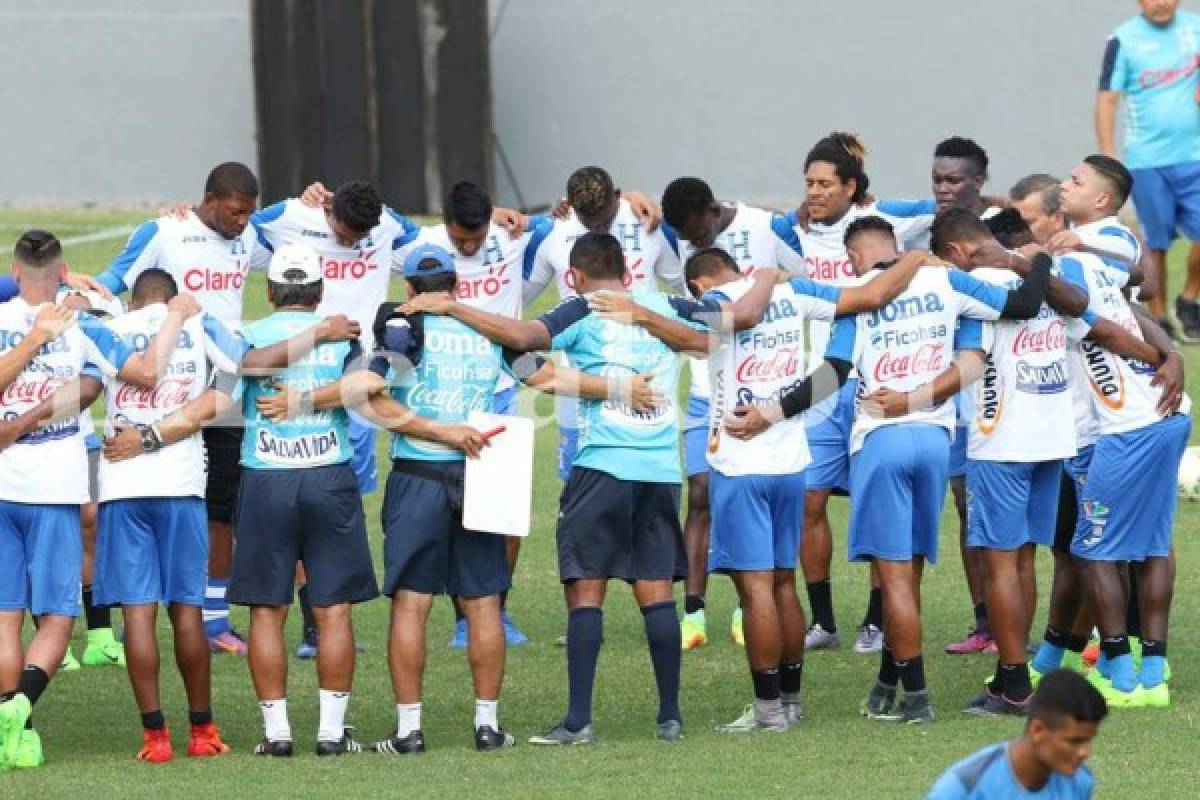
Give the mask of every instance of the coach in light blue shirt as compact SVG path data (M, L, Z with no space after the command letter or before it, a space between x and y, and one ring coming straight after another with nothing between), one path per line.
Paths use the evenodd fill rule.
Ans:
M1104 154L1117 157L1115 127L1122 94L1125 98L1124 162L1134 175L1133 200L1163 287L1155 297L1144 297L1158 320L1165 318L1166 278L1166 252L1180 230L1193 244L1189 255L1187 281L1175 304L1185 340L1200 340L1200 215L1200 102L1198 80L1200 64L1200 15L1178 10L1180 0L1139 0L1140 13L1116 28L1107 41L1102 64L1095 118L1099 147Z

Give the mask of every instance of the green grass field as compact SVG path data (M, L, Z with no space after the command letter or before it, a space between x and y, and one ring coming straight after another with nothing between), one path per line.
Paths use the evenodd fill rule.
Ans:
M476 754L471 739L473 696L464 654L445 647L453 624L448 602L437 602L430 626L430 661L426 680L424 726L430 753L401 759L373 754L317 761L311 750L316 728L316 683L313 663L292 661L290 692L293 731L301 755L289 761L259 760L247 755L262 731L245 661L223 656L214 658L214 712L234 753L214 761L185 758L160 768L134 762L141 726L123 670L95 667L58 676L36 710L48 762L43 769L0 774L0 797L214 797L385 797L402 793L426 797L483 796L680 796L918 797L947 765L984 744L1014 736L1021 722L968 718L959 712L992 668L987 656L953 657L942 654L944 643L962 637L971 617L957 551L956 522L949 506L944 514L940 567L928 570L924 587L928 679L941 718L934 726L902 728L869 723L856 714L859 701L875 675L876 658L854 655L847 641L839 651L814 653L805 667L806 721L783 736L720 737L712 727L737 715L752 695L742 651L727 638L734 593L727 579L713 578L709 603L710 645L684 657L682 702L688 739L672 746L654 741L655 692L639 614L628 590L615 584L610 595L596 694L597 747L558 751L534 750L524 738L557 720L566 706L564 651L553 644L565 625L564 603L556 575L553 534L559 483L555 473L556 429L550 424L539 432L533 533L525 544L509 606L532 643L510 650L500 718L522 744L506 753ZM1200 504L1182 504L1176 523L1179 568L1171 649L1174 705L1168 710L1116 712L1102 729L1092 760L1100 797L1182 797L1194 780L1200 681L1190 664L1200 653L1195 637L1200 579ZM6 249L23 228L47 227L65 238L71 268L95 273L106 265L144 212L7 210L0 213L0 241ZM389 605L382 599L357 608L356 635L371 648L360 656L349 720L363 741L384 737L396 724L383 644ZM843 636L850 640L866 603L867 570L844 562L846 504L835 499L831 513L838 544L834 561L835 603ZM174 730L177 757L186 743L186 708L163 626L164 711ZM248 317L266 315L262 276L254 275L246 291ZM365 499L372 539L378 549L381 491ZM1050 561L1043 554L1039 565L1043 597L1048 589ZM549 400L526 394L523 403L538 403L539 416L549 418ZM1175 252L1171 287L1178 290L1183 253ZM1192 374L1200 368L1200 348L1186 352ZM385 440L380 437L381 478L386 475ZM235 624L245 631L246 615L235 609ZM290 629L293 645L299 637L295 614ZM73 645L81 653L82 632Z

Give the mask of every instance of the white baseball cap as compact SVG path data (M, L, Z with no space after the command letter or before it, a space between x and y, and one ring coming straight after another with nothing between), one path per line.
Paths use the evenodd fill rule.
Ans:
M289 244L279 248L271 258L267 273L268 280L275 283L295 285L306 285L320 282L322 278L321 259L313 248L304 244Z

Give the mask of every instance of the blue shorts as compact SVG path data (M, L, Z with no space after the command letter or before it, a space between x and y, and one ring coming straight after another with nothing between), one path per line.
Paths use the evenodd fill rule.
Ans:
M877 428L868 434L861 449L850 458L850 494L864 501L850 503L849 558L853 561L866 561L876 558L892 561L905 561L921 555L933 564L937 561L940 514L944 503L949 436L944 427L927 424L893 424Z
M1063 464L1064 473L1073 485L1075 505L1070 538L1065 541L1065 547L1061 540L1057 549L1061 552L1071 555L1071 544L1077 536L1083 537L1090 528L1083 510L1083 498L1089 470L1094 450L1094 443L1080 449L1077 455L1071 458L1064 459ZM1065 539L1065 530L1063 535L1060 539ZM1064 512L1060 508L1060 514Z
M100 504L93 588L95 601L99 605L181 604L203 606L208 567L209 547L205 501L198 497L146 498L113 500Z
M464 461L437 461L393 460L393 469L388 478L382 514L384 541L385 576L383 593L390 596L401 590L473 598L502 594L512 586L506 556L506 536L464 529L462 525Z
M707 449L709 432L708 426L709 420L710 403L708 399L689 396L684 431L684 464L687 476L691 477L708 471Z
M567 481L577 453L579 433L578 426L578 399L573 397L559 396L557 401L559 433L558 472L561 481Z
M1049 546L1053 544L1062 470L1062 460L1029 463L977 460L970 460L967 467L966 480L967 504L967 525L966 542L968 546L1007 551L1015 550L1029 543Z
M1072 544L1072 554L1083 559L1098 561L1141 561L1151 557L1166 557L1170 553L1173 523L1177 502L1177 477L1179 465L1191 431L1191 416L1176 414L1139 429L1125 433L1103 435L1096 442L1082 497L1085 521Z
M81 568L83 556L79 505L28 504L0 501L0 611L27 610L34 615L78 616L80 611Z
M954 438L949 447L948 456L948 478L954 478L966 476L968 459L967 455L968 431L967 426L956 426Z
M811 490L833 490L843 494L847 491L849 483L849 442L855 414L855 399L858 383L857 379L852 379L839 390L833 412L827 416L806 420L806 433L812 461L805 470L806 489Z
M518 387L514 385L503 390L497 391L493 396L493 403L492 412L496 414L511 416L516 414L518 409Z
M372 493L377 488L377 471L375 451L376 443L376 427L355 413L350 412L348 434L353 450L350 463L356 477L360 494Z
M1168 250L1179 230L1191 241L1200 241L1200 162L1132 170L1133 179L1132 197L1147 245L1152 250Z
M787 570L795 568L802 530L805 487L805 474L726 476L714 469L710 475L710 498L712 521L708 568L710 572Z

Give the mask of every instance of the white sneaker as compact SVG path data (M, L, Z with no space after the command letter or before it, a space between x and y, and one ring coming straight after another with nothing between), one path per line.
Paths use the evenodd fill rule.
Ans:
M746 705L742 715L732 722L715 727L718 733L751 733L759 731L778 732L785 732L788 728L788 721L781 706L777 713L761 719L756 715L754 705Z
M808 630L806 634L805 649L807 651L827 649L835 649L840 647L840 639L837 633L827 631L818 623L814 623Z
M859 654L866 654L877 653L881 651L883 647L884 639L883 631L873 624L870 624L859 627L858 634L854 646L854 651Z

